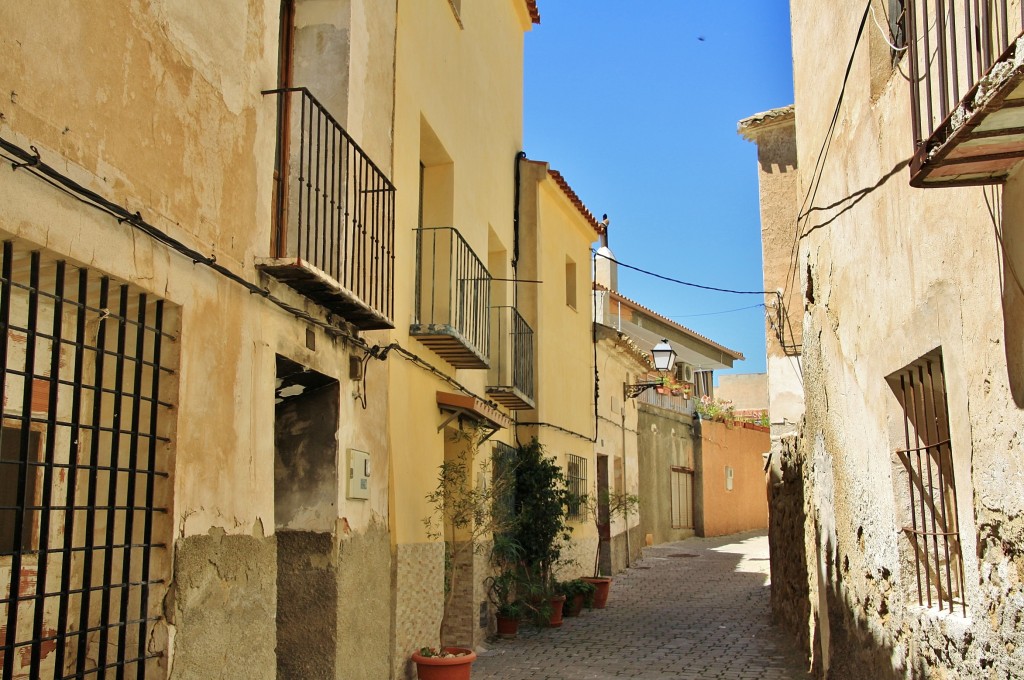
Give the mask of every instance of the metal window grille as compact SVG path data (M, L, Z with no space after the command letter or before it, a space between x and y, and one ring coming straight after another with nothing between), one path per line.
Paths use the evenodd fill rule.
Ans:
M902 408L905 447L895 452L905 469L909 485L906 508L911 524L903 528L909 542L915 568L917 596L920 605L934 606L951 611L958 605L966 613L963 566L958 528L956 490L951 449L945 380L941 353L936 351L891 376L890 380Z
M161 399L161 382L170 372L166 365L172 339L165 329L165 303L88 270L22 250L10 241L3 243L0 279L0 451L0 526L4 527L0 544L0 663L3 677L59 678L160 676L159 651L150 645L153 625L159 618L163 569L154 564L166 562L163 521L158 500L166 495L168 440L162 433L170 403Z
M678 529L693 528L693 469L679 466L672 466L670 471L672 527Z
M586 513L583 497L587 492L587 459L578 455L568 454L567 459L567 472L566 477L568 489L571 495L571 501L568 508L567 517L572 520L582 521L585 517Z

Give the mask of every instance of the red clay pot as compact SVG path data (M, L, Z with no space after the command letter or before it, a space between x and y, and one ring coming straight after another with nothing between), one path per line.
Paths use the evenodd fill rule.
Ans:
M605 577L584 577L583 580L594 585L597 588L594 594L592 607L596 609L603 609L606 605L612 579Z
M496 615L496 623L497 635L502 638L509 639L513 639L517 637L519 625L520 621L518 617L508 618Z
M563 620L563 609L566 599L566 595L558 595L550 598L550 602L552 610L549 622L549 627L561 627Z
M417 677L421 680L470 680L471 674L471 666L478 656L471 649L452 647L445 647L445 651L452 653L468 653L464 656L452 658L424 657L417 652L413 653L412 660L417 664Z

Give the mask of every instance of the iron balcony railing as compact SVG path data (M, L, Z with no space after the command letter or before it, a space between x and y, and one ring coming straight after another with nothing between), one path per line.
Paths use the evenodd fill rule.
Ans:
M648 389L638 395L637 400L640 402L655 406L683 414L694 415L694 402L692 398L687 398L681 395L662 394L652 389Z
M305 88L282 88L262 92L278 96L278 146L275 176L272 257L280 261L265 264L262 268L363 329L392 328L395 244L395 189L391 182L321 103Z
M491 363L487 392L491 398L513 410L531 409L535 406L534 396L535 370L534 331L513 306L494 306L491 311L492 320Z
M455 227L435 227L416 229L417 262L416 267L414 320L409 332L457 368L489 368L491 276L482 262Z
M904 27L909 55L907 71L910 80L912 127L916 153L913 174L937 147L941 146L972 111L980 83L985 80L993 66L1011 54L1024 22L1024 4L1007 0L906 0L894 3L895 12L902 3L905 7L903 23L895 22L898 40L900 29Z

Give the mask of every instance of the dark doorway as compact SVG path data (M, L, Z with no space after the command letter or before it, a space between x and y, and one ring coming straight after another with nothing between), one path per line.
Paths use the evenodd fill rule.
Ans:
M278 355L275 394L275 526L277 541L277 678L336 678L337 650L337 576L334 529L337 516L338 480L337 463L340 393L337 381Z
M611 529L609 505L609 456L598 454L597 459L597 479L598 517L597 522L599 538L599 572L603 575L612 575L611 548Z

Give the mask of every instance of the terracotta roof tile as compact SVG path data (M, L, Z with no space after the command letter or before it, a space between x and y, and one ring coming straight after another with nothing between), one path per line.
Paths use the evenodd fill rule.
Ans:
M637 310L641 310L667 325L681 332L705 343L731 356L737 360L746 359L742 353L728 348L672 320L633 300L622 295L616 291L611 290L595 282L593 287L598 290L605 290L615 299Z
M603 227L586 207L561 174L557 171L549 168L548 173L560 188L566 196L597 234L601 235Z
M755 114L739 121L737 125L737 132L748 141L755 141L758 134L764 130L777 125L795 120L795 106L791 104L786 106Z
M537 0L525 0L527 8L531 18L533 24L540 24L540 16L539 11L537 5Z

